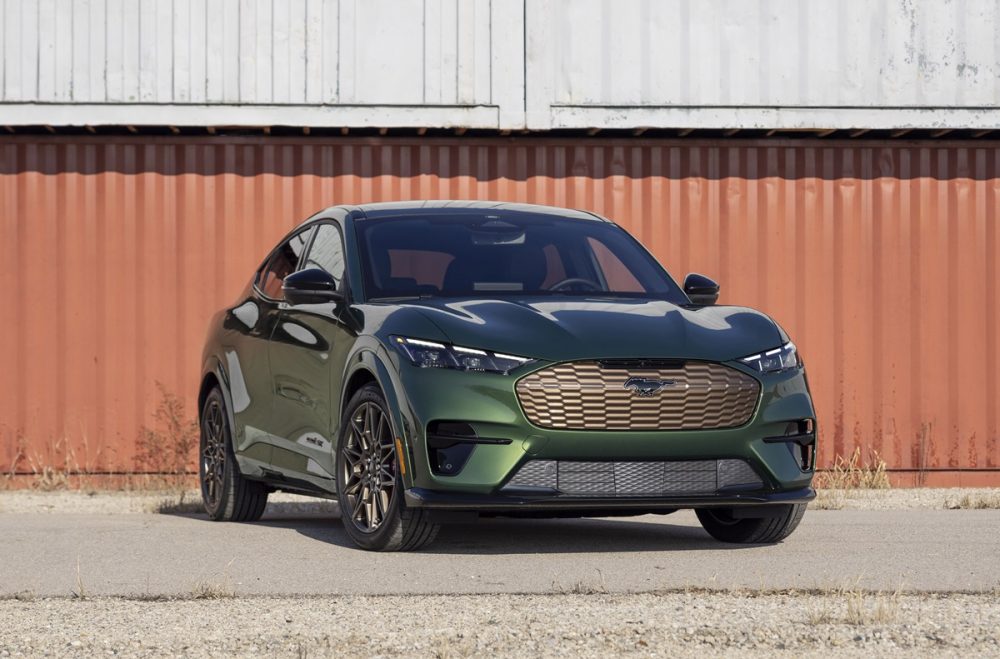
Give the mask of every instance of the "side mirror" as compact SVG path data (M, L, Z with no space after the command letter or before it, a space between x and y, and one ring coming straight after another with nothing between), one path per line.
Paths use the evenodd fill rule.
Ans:
M283 281L282 288L286 301L292 305L319 304L326 302L337 302L343 300L345 296L337 290L337 283L329 273L319 268L311 268L289 274Z
M719 296L720 286L713 280L697 273L691 273L685 278L683 288L685 293L694 305L704 306L713 305L717 302Z

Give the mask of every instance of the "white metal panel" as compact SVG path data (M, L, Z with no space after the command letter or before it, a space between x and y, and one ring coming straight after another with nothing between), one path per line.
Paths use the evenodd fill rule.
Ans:
M37 0L38 31L37 78L38 96L50 101L62 100L56 93L56 28L56 19L55 0Z
M566 106L614 108L751 107L994 108L1000 104L997 2L858 0L851 2L801 2L797 0L700 0L539 0L528 3L527 45L528 123L536 127L553 127L551 107Z
M339 19L339 2L335 0L322 0L322 12L319 16L321 20L322 61L321 78L317 81L313 79L309 84L313 87L318 87L321 91L319 101L323 103L335 103L339 101Z
M324 23L323 4L322 0L307 0L305 8L305 31L304 35L305 43L304 51L305 63L304 70L305 74L303 94L302 100L309 103L323 103L323 89L323 27Z
M490 63L490 103L498 108L498 128L515 128L524 126L525 113L525 47L523 27L525 23L524 5L521 0L491 0L490 7L491 58Z
M655 126L682 128L999 127L1000 119L1000 1L871 0L808 3L797 0L323 0L0 0L0 125L33 112L31 123L56 123L71 115L75 123L104 124L123 113L100 111L100 102L141 108L130 123L150 123L155 113L141 106L219 105L215 114L201 109L184 116L215 117L211 124L232 124L234 116L275 116L266 106L295 106L288 116L326 118L330 125L347 125L355 107L374 106L390 126L450 126L455 117L497 116L496 128L624 127ZM75 103L97 110L84 117L61 105ZM454 113L453 107L484 107L490 112ZM300 105L326 105L324 112L302 112ZM249 106L248 112L232 113L234 105Z
M400 104L422 104L424 83L423 56L423 31L414 27L423 25L423 4L414 2L401 3L394 0L341 0L341 5L353 3L356 28L354 62L353 72L349 70L343 73L354 76L354 97L340 99L344 102L368 103L381 105Z

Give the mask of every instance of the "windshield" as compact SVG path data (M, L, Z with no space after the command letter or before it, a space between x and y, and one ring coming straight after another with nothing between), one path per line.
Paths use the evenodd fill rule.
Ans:
M363 220L356 224L363 259L366 297L370 300L407 297L494 297L534 295L595 295L621 297L661 298L680 304L687 303L686 297L658 263L627 233L612 223L523 213L496 215L421 215Z

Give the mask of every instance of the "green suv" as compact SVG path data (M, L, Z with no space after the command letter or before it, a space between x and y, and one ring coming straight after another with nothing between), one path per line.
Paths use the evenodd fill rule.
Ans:
M431 542L441 524L478 516L600 516L666 513L693 508L707 532L722 542L775 543L794 531L814 494L815 414L802 364L791 340L770 317L745 307L715 306L719 287L707 277L691 273L681 288L637 241L615 224L591 213L511 203L444 201L330 207L307 220L277 244L234 303L213 317L204 352L199 402L201 428L200 473L205 509L214 520L258 520L270 492L280 490L338 499L345 531L365 550L411 550Z

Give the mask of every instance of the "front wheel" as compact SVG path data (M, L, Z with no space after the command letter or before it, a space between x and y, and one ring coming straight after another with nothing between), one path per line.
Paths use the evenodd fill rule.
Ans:
M759 518L734 518L732 508L703 508L695 511L699 520L706 531L715 539L723 542L757 544L776 543L788 537L798 526L805 512L807 503L775 505L774 516Z
M432 541L440 528L428 520L426 511L407 508L403 497L403 488L395 441L384 396L376 385L370 384L359 390L348 404L341 432L337 455L337 490L341 516L346 532L357 545L364 549L379 551L405 551L418 549Z

